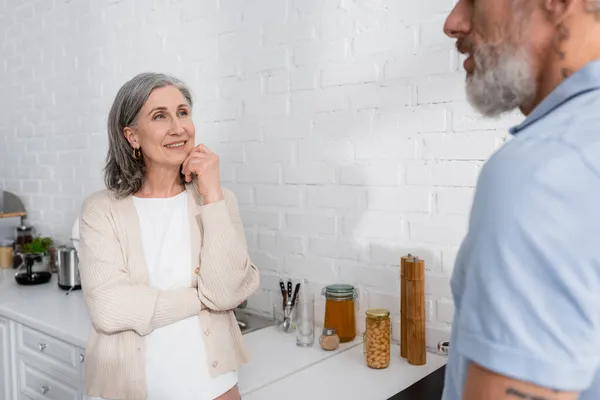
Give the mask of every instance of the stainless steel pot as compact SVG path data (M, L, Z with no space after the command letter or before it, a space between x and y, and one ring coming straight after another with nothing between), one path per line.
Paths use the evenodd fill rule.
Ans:
M76 249L73 247L60 246L57 250L57 262L58 270L57 274L58 278L58 286L64 290L77 290L81 289L81 285L78 266L78 258Z

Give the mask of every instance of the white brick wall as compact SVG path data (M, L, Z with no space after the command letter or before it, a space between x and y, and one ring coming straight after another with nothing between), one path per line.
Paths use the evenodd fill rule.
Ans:
M22 196L39 231L66 240L84 196L103 187L101 172L107 147L105 118L118 86L138 72L151 70L176 74L190 85L198 102L195 111L199 142L205 142L221 155L223 180L239 197L252 255L262 272L263 290L251 299L251 306L268 312L278 295L278 275L309 278L315 287L339 280L356 284L361 291L360 312L369 306L388 306L398 321L398 262L401 255L412 252L425 258L428 271L427 284L428 345L446 336L454 313L448 281L459 244L464 234L475 181L482 164L507 136L506 128L521 117L488 120L481 117L466 104L458 54L441 30L445 14L451 9L454 0L153 0L68 1L0 0L0 109L0 185Z

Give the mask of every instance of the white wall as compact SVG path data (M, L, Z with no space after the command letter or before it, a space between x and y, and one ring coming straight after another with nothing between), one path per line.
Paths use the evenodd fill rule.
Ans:
M185 80L195 93L198 140L209 145L222 156L222 180L238 194L253 258L261 270L264 290L251 299L250 306L268 311L278 295L278 275L308 278L319 285L340 281L357 284L361 290L360 311L370 306L389 307L398 320L399 257L409 251L426 259L427 279L428 345L447 335L453 312L448 281L457 248L464 234L474 185L482 163L507 138L506 128L520 117L491 122L480 117L465 103L461 62L450 41L441 32L444 17L454 4L452 0L64 0L0 0L0 184L24 198L34 224L44 233L66 240L84 196L103 187L101 172L107 147L105 120L111 102L119 86L135 74L148 70L172 73Z

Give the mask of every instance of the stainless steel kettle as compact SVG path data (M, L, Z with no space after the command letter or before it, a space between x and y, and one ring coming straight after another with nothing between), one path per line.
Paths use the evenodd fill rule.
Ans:
M62 247L57 248L57 266L58 286L64 290L77 290L81 289L81 285L78 266L78 258L76 249L73 247L60 246Z

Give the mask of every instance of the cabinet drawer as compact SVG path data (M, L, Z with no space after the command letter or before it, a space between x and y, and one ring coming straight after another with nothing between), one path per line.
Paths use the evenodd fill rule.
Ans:
M79 389L76 384L66 382L50 373L42 371L33 364L25 360L21 359L19 363L19 389L21 394L34 400L79 400Z
M27 356L42 363L49 368L54 369L71 376L79 376L81 361L76 347L28 327L19 324L17 327L17 349L20 354Z

